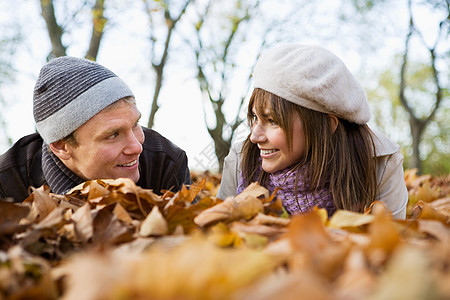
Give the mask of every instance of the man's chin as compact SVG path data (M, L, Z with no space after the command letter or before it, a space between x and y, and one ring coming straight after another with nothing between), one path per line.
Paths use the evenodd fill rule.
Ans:
M140 175L138 171L137 173L129 174L122 174L116 175L112 178L114 179L125 178L131 179L134 183L137 183L140 177Z

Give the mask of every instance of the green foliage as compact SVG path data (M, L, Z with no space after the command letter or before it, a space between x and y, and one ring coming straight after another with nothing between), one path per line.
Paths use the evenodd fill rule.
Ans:
M400 144L404 158L404 166L408 166L412 153L410 131L408 119L408 115L405 110L400 104L398 93L399 93L399 76L397 71L400 68L398 59L387 69L380 72L376 77L377 86L366 88L368 97L372 106L372 110L376 127L387 134L387 136L391 138ZM423 165L423 173L437 175L450 173L450 137L448 133L450 132L450 121L448 117L450 114L450 99L448 89L444 89L443 98L443 103L434 118L427 127L421 141L421 157ZM428 115L434 100L432 96L435 88L431 79L431 67L421 62L410 62L410 67L408 73L408 95L414 110L417 111L419 116Z

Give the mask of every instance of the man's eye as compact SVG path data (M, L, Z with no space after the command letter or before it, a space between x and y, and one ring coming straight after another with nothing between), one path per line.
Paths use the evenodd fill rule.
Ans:
M117 132L115 132L108 137L111 139L112 139L118 136L120 134Z

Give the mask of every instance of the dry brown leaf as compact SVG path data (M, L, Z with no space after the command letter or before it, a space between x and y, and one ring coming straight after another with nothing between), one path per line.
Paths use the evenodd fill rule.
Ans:
M266 237L272 239L276 239L280 237L284 234L288 232L287 227L271 226L260 224L254 224L238 222L233 222L229 228L234 232L239 232L249 234L254 234Z
M441 222L434 220L420 220L418 221L419 225L419 231L427 234L434 237L442 243L445 244L450 245L450 231L448 227L447 227Z
M215 222L224 221L228 221L228 222L242 218L248 220L252 218L257 214L263 211L263 200L260 200L259 197L268 197L269 193L268 190L256 183L252 183L241 193L234 197L228 197L225 201L202 212L194 219L195 224L202 227Z
M421 200L417 202L412 211L412 218L415 219L421 219L436 220L441 222L445 224L449 223L450 219L449 217L441 213L430 205Z
M168 223L169 233L173 233L177 227L181 227L183 231L188 234L199 229L197 225L194 222L194 218L201 212L217 204L223 202L213 197L204 197L198 201L194 204L189 204L186 206L179 202L176 204L168 205L164 208L163 213Z
M450 218L450 196L444 198L442 198L432 201L432 202L428 204L433 208L449 218Z
M20 220L28 215L31 208L22 204L10 203L11 202L0 201L0 236L2 236L14 233L14 232L24 230L26 227L19 225Z
M375 207L373 212L375 217L368 227L368 232L370 241L366 249L370 260L374 265L378 265L384 263L392 252L400 244L400 235L396 224L382 204Z
M329 221L328 227L333 228L355 229L362 225L366 225L372 222L375 216L371 215L358 213L345 210L337 210L332 216Z
M262 201L252 195L248 195L245 197L240 196L239 201L234 200L237 198L227 198L224 202L210 208L200 213L194 220L195 224L202 227L213 223L221 221L225 221L230 222L242 218L247 220L250 219L263 210L263 206Z
M159 210L158 206L154 206L151 212L142 223L140 227L139 235L143 237L164 235L168 233L168 226L167 222Z
M44 200L52 200L58 209L52 209L46 218L37 219L38 213L20 219L17 226L6 238L2 236L2 249L8 249L15 241L35 256L43 256L56 269L67 259L72 262L74 250L82 257L92 256L99 260L89 249L101 250L96 254L105 259L97 264L88 259L87 266L49 278L61 288L59 298L64 299L68 295L98 299L200 299L295 299L299 297L316 298L324 297L336 300L382 298L389 289L395 297L411 297L412 293L403 293L403 283L398 281L388 286L387 282L403 275L391 271L391 265L398 263L399 248L419 249L428 262L425 270L419 266L416 270L428 278L426 282L410 279L417 285L416 290L427 290L430 281L439 299L450 298L449 278L450 252L449 242L450 230L446 223L422 218L402 221L394 220L382 206L374 204L371 216L343 211L338 212L329 219L324 209L313 208L314 218L306 215L288 219L280 201L255 183L246 194L240 194L226 205L219 206L223 201L210 195L211 183L199 177L194 185L180 193L166 191L161 197L126 180L102 180L84 184L71 195L54 195L42 187ZM30 298L43 290L39 267L20 256L14 266L22 266L11 273L8 252L0 252L0 268L0 294L4 296L3 281L16 286L20 294L6 294L7 297ZM416 195L431 199L425 205L448 218L450 210L448 178L434 178L428 175L422 176L405 171L405 180L411 197L408 208L410 214ZM138 236L144 220L155 206L167 222L168 234L148 238ZM83 209L93 217L93 235L89 243L81 243L75 236L75 222L72 215L82 215ZM200 227L194 223L194 218L215 207L223 209L223 223L215 219L216 226ZM84 283L73 285L60 284L61 279L73 276L89 277ZM35 193L22 204L33 206ZM408 256L409 265L416 266L415 256ZM86 285L90 285L91 294L83 294ZM217 251L224 246L227 255ZM95 268L93 277L85 276ZM243 249L255 251L245 255ZM300 222L297 218L306 217Z
M248 223L256 225L269 225L282 226L286 226L290 223L290 219L288 218L282 218L264 214L263 213L259 213Z
M256 182L253 182L239 194L234 198L236 202L240 203L239 202L244 200L249 196L256 197L254 198L259 198L268 199L269 197L269 191L265 188L261 186Z
M292 300L303 299L326 300L336 299L332 295L329 285L323 279L313 272L305 270L289 273L275 273L259 281L255 284L250 286L242 291L237 293L236 299L257 300Z
M317 211L311 211L307 213L293 217L291 222L288 227L289 231L286 235L289 239L292 245L293 251L299 254L292 257L291 263L294 270L311 269L327 279L334 277L345 259L350 247L350 243L336 243L331 239L326 230Z
M403 246L396 249L384 273L380 276L378 285L373 295L367 298L371 300L398 299L441 299L433 283L433 279L430 275L430 262L425 252L416 248Z
M91 204L87 203L80 208L72 215L72 219L74 222L74 227L76 235L79 241L86 243L93 235L94 230L93 223L93 218L91 212L90 205Z
M114 208L113 212L118 219L126 223L126 224L130 224L132 223L132 219L128 212L126 211L120 203L116 203Z
M222 249L198 236L184 241L182 244L171 249L161 248L155 245L141 254L125 255L121 252L88 253L72 257L60 272L60 276L65 276L67 289L64 299L111 299L117 297L128 299L232 299L231 295L240 289L256 281L262 276L271 272L278 261L258 251L247 249Z
M348 255L344 264L342 272L334 284L336 289L335 294L337 299L348 300L368 299L366 298L373 293L377 283L376 275L371 272L368 265L363 251L358 248L353 248Z
M67 222L64 217L65 209L60 207L57 207L51 211L48 215L34 226L35 229L53 228L52 227L58 228Z
M51 265L43 258L31 255L20 246L14 246L7 250L7 261L5 261L4 253L2 253L2 263L0 269L0 297L3 299L57 299L57 289L56 284L52 279L50 275Z
M135 228L121 221L117 218L113 212L115 205L109 205L102 209L97 212L94 218L93 225L94 223L94 234L92 238L92 243L103 246L118 244L131 241L135 238L134 236Z
M46 186L42 186L38 188L32 188L33 192L23 203L32 202L32 206L30 215L26 218L33 222L34 220L38 221L44 219L51 211L57 207L57 203L50 197L50 189Z
M88 200L106 196L109 193L105 186L100 184L98 181L91 181L89 185L88 186L89 188L87 193L88 193L87 201Z
M202 227L208 225L212 223L230 219L237 204L232 198L227 198L225 201L203 211L198 215L194 219L194 223Z

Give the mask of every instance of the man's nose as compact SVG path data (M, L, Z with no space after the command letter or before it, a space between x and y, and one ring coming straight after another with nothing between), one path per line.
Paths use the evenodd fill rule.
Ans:
M141 153L143 149L142 147L143 139L138 135L140 134L136 134L133 132L131 132L127 140L127 144L125 148L125 153L128 154L139 154Z

